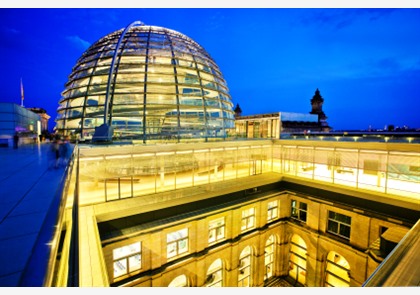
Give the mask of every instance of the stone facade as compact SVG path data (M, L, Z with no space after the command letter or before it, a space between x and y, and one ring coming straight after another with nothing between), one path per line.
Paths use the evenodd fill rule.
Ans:
M325 286L327 262L327 256L331 253L336 253L347 262L349 279L348 285L360 287L372 273L380 262L374 260L368 252L370 245L380 237L380 228L399 227L408 228L396 222L390 222L386 218L362 211L358 212L351 207L344 205L340 206L301 194L284 191L259 193L255 198L232 205L214 207L199 214L188 213L186 218L178 217L160 221L158 226L146 227L137 232L107 241L103 241L103 251L108 271L108 276L112 286L164 287L169 285L175 278L185 275L187 286L205 286L210 265L219 258L222 262L222 286L238 286L241 252L248 246L251 250L249 286L263 287L267 281L265 262L265 245L270 236L274 236L273 267L272 277L283 277L293 284L312 287ZM141 242L141 269L123 276L113 279L113 250L135 242ZM300 268L302 284L296 283L289 274L291 244L292 238L296 234L303 242L299 246L306 249L305 265ZM171 258L167 258L167 234L188 228L188 251ZM350 235L348 239L336 235L327 230L329 211L351 217ZM224 217L224 238L215 243L209 243L209 222ZM291 200L307 204L306 222L292 217ZM243 212L251 208L255 209L251 228L241 231L244 220ZM268 222L268 203L277 200L277 217Z

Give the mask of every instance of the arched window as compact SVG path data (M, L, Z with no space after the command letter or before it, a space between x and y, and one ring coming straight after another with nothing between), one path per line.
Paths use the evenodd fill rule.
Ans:
M251 248L252 247L248 246L243 249L243 250L240 255L239 261L238 274L238 287L249 287L251 284L250 279L251 281Z
M344 257L333 251L328 253L327 258L325 277L325 286L330 287L350 287L350 278L349 274L350 270L350 267L347 261Z
M306 281L306 259L307 251L306 244L303 239L299 235L293 235L290 243L289 264L289 275L295 282L299 282L300 284L305 285Z
M188 287L188 281L186 276L184 275L180 275L172 280L168 287Z
M274 251L275 247L274 244L275 240L274 235L271 235L267 240L265 246L265 267L264 280L266 280L273 276L274 258Z
M223 285L223 277L222 260L220 259L216 259L210 266L207 271L205 286L210 287L222 287Z

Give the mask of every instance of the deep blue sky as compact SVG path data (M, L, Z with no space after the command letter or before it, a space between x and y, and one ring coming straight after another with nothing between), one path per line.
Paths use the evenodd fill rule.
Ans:
M149 25L161 26L178 31L190 37L202 45L218 64L227 82L234 105L239 103L245 115L282 111L307 113L311 111L310 100L318 87L324 99L323 109L328 118L328 122L335 130L352 129L382 128L386 125L405 126L420 129L420 8L381 9L283 8L168 8L124 9L98 8L86 9L70 8L64 9L42 8L0 8L0 101L20 103L20 78L24 81L25 107L43 107L51 116L51 129L54 124L58 102L72 68L85 50L98 39L137 20Z

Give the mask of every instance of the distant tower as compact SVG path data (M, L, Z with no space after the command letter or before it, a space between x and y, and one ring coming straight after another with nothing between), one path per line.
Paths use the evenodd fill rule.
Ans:
M239 105L240 104L237 104L234 110L235 114L235 116L234 114L235 118L240 116L242 115L242 111Z
M315 92L315 94L311 100L312 111L309 113L318 115L318 122L321 123L321 124L323 131L329 131L330 129L327 122L326 121L327 117L324 112L323 113L322 107L324 100L320 94L320 92L318 88L317 88Z

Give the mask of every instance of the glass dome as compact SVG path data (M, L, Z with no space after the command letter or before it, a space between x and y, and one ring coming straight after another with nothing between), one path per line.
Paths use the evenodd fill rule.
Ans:
M105 125L109 130L109 139L136 139L144 142L170 140L178 142L188 139L200 139L205 141L215 139L224 139L234 127L234 117L233 106L226 82L219 68L207 52L197 43L185 35L170 29L154 26L147 26L140 22L135 22L126 27L114 32L100 39L86 50L73 68L58 106L56 122L56 130L58 134L75 136L83 140L95 139L95 132Z

